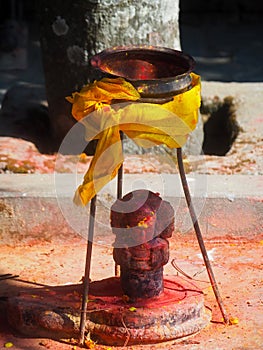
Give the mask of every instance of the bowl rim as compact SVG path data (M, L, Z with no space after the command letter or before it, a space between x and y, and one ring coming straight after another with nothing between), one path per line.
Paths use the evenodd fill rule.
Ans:
M195 62L192 56L187 54L182 51L165 47L148 45L128 45L126 46L115 46L106 49L91 57L90 62L92 67L109 76L118 77L122 77L132 82L138 82L151 83L151 82L179 80L184 78L192 72L195 66ZM101 67L102 61L111 56L113 57L117 54L124 53L122 54L127 54L130 52L140 52L145 54L146 53L154 54L155 53L160 53L164 55L166 54L172 56L183 59L187 63L188 67L185 72L180 74L166 77L157 77L153 79L142 79L130 78L124 75L116 74L113 72L109 72Z

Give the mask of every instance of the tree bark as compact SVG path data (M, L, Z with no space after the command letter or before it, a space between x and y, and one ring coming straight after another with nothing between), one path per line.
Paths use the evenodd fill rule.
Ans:
M54 150L57 150L64 137L75 122L71 114L71 104L65 100L66 96L79 89L86 83L98 78L95 71L90 68L88 61L95 54L106 48L121 45L137 45L142 44L163 46L180 50L178 17L179 11L179 0L145 0L141 1L133 0L78 0L74 1L60 0L46 0L40 2L40 30L42 53L50 120L53 134L52 139Z

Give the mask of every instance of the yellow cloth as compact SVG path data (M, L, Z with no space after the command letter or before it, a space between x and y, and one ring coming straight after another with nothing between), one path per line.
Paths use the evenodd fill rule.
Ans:
M200 105L200 77L192 72L192 88L184 93L174 96L172 101L161 105L156 104L122 101L136 101L141 97L136 89L129 83L122 78L112 79L105 78L100 81L85 86L79 93L75 92L72 97L66 97L73 104L72 113L74 117L85 125L87 140L98 139L97 147L89 168L84 177L83 184L79 186L75 194L74 202L79 205L86 205L101 189L105 185L117 175L118 170L123 162L122 146L120 138L120 131L122 131L137 144L142 147L164 144L170 148L182 147L187 140L187 136L195 127L198 120L198 112Z

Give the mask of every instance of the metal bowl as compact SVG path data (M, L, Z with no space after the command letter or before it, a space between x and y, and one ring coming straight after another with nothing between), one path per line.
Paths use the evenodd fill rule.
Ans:
M163 97L172 96L187 90L191 87L191 78L190 74L193 70L195 65L194 59L190 56L180 51L167 48L151 46L120 46L107 49L92 57L90 62L92 66L100 71L104 76L113 77L122 77L131 83L138 91L142 97Z

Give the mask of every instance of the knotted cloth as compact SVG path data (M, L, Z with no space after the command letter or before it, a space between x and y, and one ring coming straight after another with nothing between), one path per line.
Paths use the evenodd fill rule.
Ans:
M190 90L174 96L172 101L162 104L145 103L135 102L141 98L139 92L128 82L121 78L112 79L106 78L84 86L80 92L74 92L67 100L72 103L72 114L76 120L80 121L85 125L87 141L98 139L96 150L82 184L78 188L75 194L74 201L77 205L85 205L110 181L115 177L124 160L120 132L121 131L141 147L150 147L163 144L170 148L180 148L186 143L188 134L195 129L198 119L198 112L201 100L200 91L200 77L192 72L192 86Z

